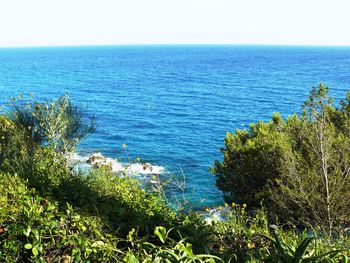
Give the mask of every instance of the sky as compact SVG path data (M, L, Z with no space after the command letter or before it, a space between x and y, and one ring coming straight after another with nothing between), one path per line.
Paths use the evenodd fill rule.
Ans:
M39 46L102 45L147 44L249 44L294 45L339 45L350 46L350 0L122 0L0 0L0 47Z

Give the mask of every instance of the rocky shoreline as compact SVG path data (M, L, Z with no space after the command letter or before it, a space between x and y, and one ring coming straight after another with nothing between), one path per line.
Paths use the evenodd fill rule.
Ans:
M95 153L91 154L85 155L74 154L68 157L72 166L77 167L83 170L87 170L91 168L99 168L103 167L117 174L121 174L133 176L147 176L160 175L165 172L165 168L161 166L154 165L150 163L146 162L144 163L140 162L130 163L123 163L118 161L118 160L103 156L101 153Z

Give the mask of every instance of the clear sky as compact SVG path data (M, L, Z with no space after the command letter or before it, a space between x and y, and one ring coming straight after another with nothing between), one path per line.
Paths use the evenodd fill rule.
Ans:
M0 46L46 46L69 45L102 45L125 44L216 44L270 44L303 45L350 45L350 0L0 0Z

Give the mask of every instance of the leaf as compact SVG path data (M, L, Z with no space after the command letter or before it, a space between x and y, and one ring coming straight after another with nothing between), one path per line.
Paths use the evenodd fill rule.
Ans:
M172 262L178 262L180 259L181 258L172 251L168 249L163 249L159 251L156 255L157 256L162 253L167 254L174 258L175 261Z
M34 234L36 239L39 240L39 231L36 229L35 229L31 232Z
M28 226L27 230L23 230L23 234L28 237L29 237L30 231L31 233L31 228Z
M224 262L222 259L214 255L204 254L200 254L195 256L200 259L205 259L205 258L209 259L213 259L218 260L213 262L217 262L219 261Z
M128 263L137 263L139 262L133 253L130 253L126 256L125 261Z
M317 256L311 257L304 259L303 258L303 262L311 262L315 261L319 259L326 258L328 256L333 257L341 253L342 252L344 252L344 250L334 250Z
M303 241L302 241L296 250L294 254L294 262L300 262L304 255L305 255L307 248L312 240L313 238L306 237Z
M161 226L159 226L155 228L154 234L158 236L162 243L165 243L166 239L166 228Z
M192 245L189 243L187 243L186 246L183 246L182 249L187 255L191 257L193 256Z
M38 255L38 249L35 247L33 247L32 250L33 255L36 256Z
M341 262L343 263L347 263L348 261L348 257L347 256L342 254L340 257L341 257Z
M29 250L30 249L32 248L32 244L28 243L24 245L24 248Z
M104 246L105 243L102 241L98 241L94 242L91 246L92 247L99 247Z

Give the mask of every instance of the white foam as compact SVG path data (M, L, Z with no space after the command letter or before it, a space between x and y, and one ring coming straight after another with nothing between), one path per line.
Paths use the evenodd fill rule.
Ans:
M159 175L165 172L164 167L160 166L153 165L149 163L121 163L114 159L107 157L105 157L99 152L87 155L80 155L76 153L67 156L72 166L76 166L83 169L83 170L90 169L93 165L98 164L111 166L114 173L124 173L130 176L149 175ZM90 160L90 162L87 161Z
M210 225L215 223L223 221L222 220L222 218L220 216L220 212L216 211L213 213L209 213L209 215L204 218L204 222L206 222L206 224Z
M163 173L164 172L164 168L160 166L155 166L148 163L143 163L145 164L139 163L134 163L129 165L128 165L126 170L127 170L128 173L133 174L153 175L159 175Z
M209 213L203 213L203 221L210 225L213 224L220 222L226 221L232 214L232 212L230 208L226 207L222 208L215 208L210 210Z
M74 154L70 154L66 156L67 158L70 162L71 163L73 164L76 163L86 162L87 158L88 157L85 157L76 153L72 153Z

